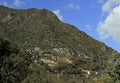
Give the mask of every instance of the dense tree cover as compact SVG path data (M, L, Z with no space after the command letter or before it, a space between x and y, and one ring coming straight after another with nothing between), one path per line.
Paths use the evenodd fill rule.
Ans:
M26 76L28 72L29 72L28 67L30 63L31 62L30 57L27 53L21 52L20 51L18 48L13 45L11 45L11 44L8 40L1 38L0 39L0 83L21 83L21 82Z
M120 53L114 52L114 53L111 58L108 62L108 65L107 70L110 77L113 83L120 83Z

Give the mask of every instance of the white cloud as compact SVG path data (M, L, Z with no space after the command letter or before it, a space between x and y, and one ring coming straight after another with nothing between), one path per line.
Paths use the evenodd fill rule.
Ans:
M84 26L90 31L92 31L92 27L89 25Z
M25 4L23 1L19 0L14 0L13 5L14 6L18 7Z
M71 3L66 6L65 7L65 8L74 9L78 9L79 10L80 9L80 5L76 3Z
M5 0L3 3L4 6L8 6L8 4Z
M103 3L105 1L103 0L98 0L99 3Z
M103 38L107 38L111 36L116 40L120 42L120 6L116 6L118 7L113 8L107 17L104 21L100 23L97 30L98 32L102 39Z
M102 7L102 11L105 12L109 12L115 7L119 5L120 5L120 0L107 0L106 2Z
M26 3L21 0L12 0L14 1L10 3L9 4L7 0L2 0L4 1L0 1L0 4L5 6L12 7L22 7L20 6L25 5L25 4Z
M58 9L56 10L54 10L53 13L56 14L57 17L62 21L63 21L63 17L64 16L60 15L60 10Z

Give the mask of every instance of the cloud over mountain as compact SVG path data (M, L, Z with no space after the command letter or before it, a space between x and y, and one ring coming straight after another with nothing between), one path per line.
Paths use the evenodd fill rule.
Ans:
M112 9L120 4L120 0L107 0L107 1L102 7L102 11L106 12L110 12Z
M62 21L63 21L63 17L64 16L60 15L60 10L58 9L56 10L54 10L53 13L57 15L58 18Z
M13 5L17 7L18 6L24 5L25 3L23 1L19 0L14 0Z
M24 0L13 0L9 2L8 0L2 0L1 2L0 0L0 5L8 6L9 7L14 7L12 8L17 7L21 7L22 5L26 5L25 4Z
M113 8L109 14L104 21L100 23L97 30L101 38L107 38L111 36L116 40L120 42L120 36L119 38L120 34L120 22L119 24L120 20L120 6L116 6L118 7Z
M66 8L71 9L75 9L79 10L80 9L80 5L76 3L71 3L67 5Z

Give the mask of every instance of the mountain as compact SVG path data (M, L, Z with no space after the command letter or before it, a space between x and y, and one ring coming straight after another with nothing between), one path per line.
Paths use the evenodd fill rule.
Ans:
M39 47L42 49L49 49L53 48L60 47L70 48L74 50L84 52L90 54L90 53L94 54L98 53L107 54L108 51L108 54L111 50L112 49L106 46L102 43L96 40L89 36L84 32L79 30L75 27L71 25L61 22L56 16L56 15L49 11L45 9L40 9L40 10L32 8L34 9L21 10L13 9L12 9L4 7L0 7L0 28L0 32L1 36L8 38L14 42L14 43L18 43L19 47L26 48L26 49L30 47Z
M31 59L32 61L30 65L29 64L29 69L31 72L27 74L27 75L22 82L25 83L63 83L67 82L68 83L72 83L85 82L85 80L89 81L94 78L98 77L106 73L107 62L111 57L114 51L113 49L107 46L103 43L99 41L94 39L85 33L74 26L66 23L61 22L54 13L46 9L38 9L34 8L28 9L15 9L9 8L2 6L0 6L0 37L7 39L12 42L10 43L18 46L17 47L21 50L19 51L25 51L32 55ZM92 73L94 73L94 75L88 75Z

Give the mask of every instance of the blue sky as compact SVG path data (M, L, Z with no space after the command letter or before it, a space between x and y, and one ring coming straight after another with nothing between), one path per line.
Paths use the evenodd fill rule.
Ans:
M54 12L58 17L61 21L71 24L75 26L81 30L85 32L94 38L98 40L103 42L110 47L111 47L119 51L120 53L120 22L120 0L0 0L0 5L2 5L18 9L39 8L37 9L40 9L45 8L50 10Z

